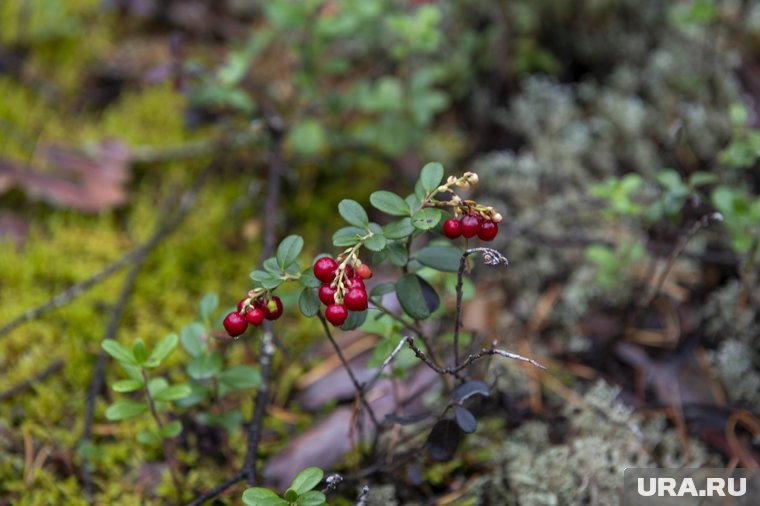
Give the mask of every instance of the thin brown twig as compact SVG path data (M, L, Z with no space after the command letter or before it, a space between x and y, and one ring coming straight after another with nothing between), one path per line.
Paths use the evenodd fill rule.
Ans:
M371 406L367 400L365 394L365 387L359 383L354 373L342 352L336 341L335 341L324 317L320 311L317 315L329 340L336 352L344 368L349 376L360 399L367 411L374 425L379 433L381 426Z

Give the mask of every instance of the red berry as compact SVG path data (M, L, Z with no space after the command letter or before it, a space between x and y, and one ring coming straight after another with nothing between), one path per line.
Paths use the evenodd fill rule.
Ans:
M339 326L343 324L346 320L348 316L348 312L345 306L341 304L331 304L326 308L325 313L325 317L331 324L335 326Z
M350 284L349 289L357 288L363 290L367 291L366 290L364 282L361 278L354 278L350 280Z
M459 220L453 219L449 219L444 222L443 229L444 235L449 238L453 240L457 238L461 235L460 224Z
M330 283L335 277L335 270L337 269L338 265L336 261L329 257L322 257L316 261L313 267L313 270L315 277L324 283Z
M344 296L344 301L346 308L352 311L362 311L368 309L368 300L366 291L360 288L353 288Z
M260 308L254 308L246 313L246 318L247 322L255 326L260 325L264 319L264 313Z
M373 273L369 266L365 264L361 264L356 270L356 274L359 278L364 279L370 279L373 275Z
M349 265L347 265L345 271L345 276L350 279L354 277L355 275L354 268Z
M477 235L480 228L480 223L477 217L473 215L465 215L460 220L460 228L462 236L466 238L471 238Z
M247 298L243 298L245 299L240 300L237 306L238 312L242 312L244 308L244 306L247 300Z
M283 311L283 305L279 297L273 296L271 300L267 303L263 304L261 308L266 319L271 320L276 320L282 315Z
M478 237L484 241L489 241L493 240L496 236L498 232L498 225L491 221L483 221L480 226L478 233Z
M223 322L224 327L228 334L232 337L236 337L244 333L247 327L247 322L245 318L236 311L228 314L225 318Z
M318 295L320 301L327 306L327 305L334 304L335 300L334 299L334 295L336 290L330 287L330 284L326 283L319 288Z

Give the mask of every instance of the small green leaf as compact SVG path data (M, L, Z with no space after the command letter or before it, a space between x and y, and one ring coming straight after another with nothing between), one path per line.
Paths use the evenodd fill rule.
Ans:
M168 423L164 425L160 431L160 436L166 439L172 438L177 436L181 433L182 429L182 423L178 420L173 420Z
M250 366L235 366L219 373L218 377L219 381L232 389L257 388L261 383L261 375L258 369Z
M458 272L459 267L463 251L458 248L447 246L428 246L413 253L413 258L417 260L424 265L440 271L449 272Z
M399 267L403 267L407 264L408 260L408 254L407 250L406 245L400 242L390 242L386 247L385 251L387 252L388 258L393 265Z
M139 433L137 437L137 441L142 444L148 445L152 445L156 446L161 444L161 440L160 436L153 432L145 430Z
M143 364L147 361L148 355L147 349L143 340L138 338L134 343L132 348L132 352L135 360L138 364Z
M351 225L365 229L369 226L369 219L367 214L363 207L358 202L348 199L344 199L339 203L338 208L340 214L344 219L347 222Z
M287 143L299 154L305 156L312 156L317 154L324 150L327 146L327 138L325 130L319 122L313 119L307 118L295 124L288 136Z
M290 235L284 239L277 248L276 257L279 267L284 270L297 259L303 247L304 243L303 238L297 235Z
M109 355L121 363L127 365L138 365L137 361L136 361L132 352L121 344L112 339L107 339L101 342L102 349Z
M192 394L193 392L190 386L186 384L178 384L169 386L157 392L153 397L159 401L174 401L182 399Z
M107 419L113 421L123 420L136 417L148 411L148 406L144 402L140 402L129 399L122 399L109 406L105 413Z
M410 273L400 277L396 284L396 290L399 302L406 313L416 320L425 320L438 307L440 300L431 285L426 281L414 273Z
M293 480L291 487L293 489L300 495L305 493L311 490L321 482L324 475L323 470L318 467L311 466L306 468L299 472Z
M290 488L285 491L285 492L283 496L285 500L286 500L292 503L296 501L297 500L299 495L294 489Z
M312 490L298 496L296 503L297 506L321 506L326 504L326 497L324 493L317 491Z
M425 208L417 210L412 216L411 223L415 228L422 230L428 230L434 228L439 222L441 220L442 214L439 210L432 208Z
M407 217L400 220L392 222L385 226L383 232L386 238L391 239L404 239L411 235L415 231L415 227L413 226L409 217Z
M315 316L319 312L320 302L316 289L305 288L301 293L298 300L299 308L303 315L309 317Z
M112 389L117 392L121 392L123 393L128 392L132 392L143 388L144 383L141 381L133 379L123 379L125 380L120 380L112 384Z
M283 281L281 278L268 272L259 270L256 270L250 273L250 277L255 281L259 282L265 289L271 290L278 287Z
M426 194L429 194L439 186L444 174L443 166L439 163L435 162L431 162L424 166L421 172L419 180Z
M366 319L367 315L367 310L362 311L349 311L348 317L341 327L342 330L346 331L353 330L359 327L363 324Z
M266 259L262 263L263 269L276 277L280 277L284 274L284 270L280 266L276 257L271 257Z
M242 496L243 502L248 506L288 506L288 502L280 497L272 491L261 487L256 487L254 488L250 488L245 490Z
M718 179L716 175L708 172L700 171L692 173L689 179L689 184L694 187L701 186L707 184L715 183Z
M206 348L205 344L201 341L201 337L205 334L205 329L203 325L197 321L184 327L181 332L180 340L184 349L192 356L198 356L205 352Z
M376 191L370 195L370 203L377 209L387 214L394 216L409 216L409 209L403 198L389 191Z
M367 230L360 228L351 226L349 227L344 227L335 232L332 237L333 244L337 247L343 247L352 246L356 244L367 234Z
M156 346L151 353L149 360L159 365L171 354L178 344L179 339L177 335L173 333L166 335Z
M213 313L218 306L219 302L219 298L217 294L212 292L209 292L202 297L199 304L199 309L201 318L205 321L209 321L213 315Z
M306 288L319 288L323 282L320 281L314 276L312 267L303 271L299 279L299 283Z
M370 294L370 298L376 298L381 297L386 294L391 293L395 291L395 283L391 282L385 282L387 283L382 283L375 286L371 289Z
M220 372L223 366L223 361L221 356L216 353L211 353L192 358L189 363L187 369L189 375L194 379L200 380L209 378L214 376Z
M375 233L364 241L364 245L368 250L375 251L380 251L384 249L386 245L386 239L382 233Z

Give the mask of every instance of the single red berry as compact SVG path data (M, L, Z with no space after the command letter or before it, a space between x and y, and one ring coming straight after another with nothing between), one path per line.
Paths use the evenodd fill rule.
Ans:
M267 304L263 304L261 308L266 319L271 320L276 320L282 315L283 311L283 305L280 298L274 295L271 300Z
M338 265L336 261L329 257L322 257L316 261L313 267L313 272L316 278L325 283L330 283L335 277L335 270L337 269Z
M353 267L349 265L347 265L345 271L345 276L350 279L353 278L354 278L355 274Z
M449 219L444 222L443 229L444 235L450 239L453 240L457 238L461 235L460 225L460 221L455 219Z
M370 267L366 264L361 264L356 270L356 274L359 278L364 279L370 279L373 275L373 273Z
M343 324L346 320L348 316L348 311L344 305L340 304L331 304L326 308L325 313L325 318L333 325L337 327Z
M228 314L223 321L223 325L228 334L232 337L236 337L244 333L247 327L247 322L245 318L237 312L235 311Z
M244 306L247 300L247 298L243 298L245 299L240 300L237 306L238 312L242 312L244 308Z
M264 313L260 308L254 308L246 313L246 318L247 322L255 326L260 325L264 319Z
M360 288L353 288L344 296L344 301L346 308L352 311L365 311L368 307L368 299L366 291Z
M478 233L479 238L484 241L490 241L494 239L498 233L498 225L491 221L483 221L480 226Z
M480 227L480 223L477 217L473 215L465 215L460 220L460 230L462 235L466 238L471 238L477 235Z
M327 305L334 304L335 300L334 299L334 295L336 290L331 287L329 283L325 283L319 288L318 295L320 301L327 306Z
M361 278L354 278L350 280L350 284L349 289L357 288L363 290L367 291L366 290L364 282Z

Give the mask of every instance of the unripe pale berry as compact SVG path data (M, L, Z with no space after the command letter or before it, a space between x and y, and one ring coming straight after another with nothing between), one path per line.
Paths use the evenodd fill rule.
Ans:
M346 308L352 311L362 311L368 308L368 301L367 294L365 290L360 288L353 288L344 296L344 301Z
M336 261L329 257L322 257L316 261L313 267L313 272L316 278L325 283L330 283L335 277L335 270L337 269L338 265Z
M373 276L373 272L369 266L365 264L361 264L357 269L356 267L356 274L359 278L364 279L369 279Z
M244 333L247 327L247 322L245 318L236 311L228 314L223 321L223 325L228 334L232 337L236 337Z
M348 311L345 305L339 304L331 304L326 308L325 313L325 318L333 325L337 327L343 324L346 320L348 316Z
M271 320L276 320L282 315L283 311L283 305L279 297L273 296L271 300L267 303L262 305L262 308L261 308L266 319Z

